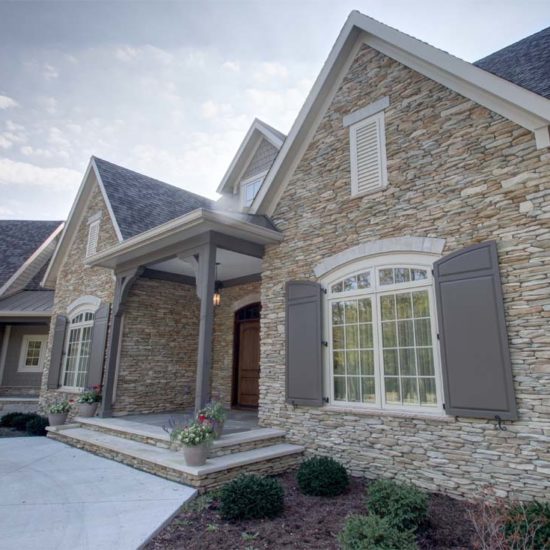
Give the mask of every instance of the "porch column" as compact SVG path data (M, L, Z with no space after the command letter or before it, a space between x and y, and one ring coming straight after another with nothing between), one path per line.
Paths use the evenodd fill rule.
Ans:
M111 327L105 363L105 369L103 378L102 397L99 412L99 417L108 417L112 416L112 409L113 393L121 340L121 332L122 320L125 306L129 292L134 283L143 271L144 267L139 267L120 273L116 274L116 279L115 292L112 309Z
M216 246L210 242L201 247L198 255L197 286L200 303L200 316L195 396L195 411L200 410L210 400L210 377L212 362L213 317L214 313L213 297L215 286L216 254Z

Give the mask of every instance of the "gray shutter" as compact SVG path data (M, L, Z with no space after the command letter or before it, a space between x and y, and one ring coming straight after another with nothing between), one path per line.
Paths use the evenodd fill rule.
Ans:
M64 351L64 347L67 325L67 318L62 315L58 315L55 322L54 333L52 345L47 385L48 389L55 389L59 387L59 380Z
M105 352L110 312L110 303L102 303L96 312L94 317L94 321L91 346L90 360L87 383L88 386L101 385L102 380L103 368L105 357Z
M505 319L496 243L491 241L468 247L443 258L434 264L434 272L439 326L446 413L451 415L484 418L517 419L517 414Z
M297 405L321 406L323 402L322 384L321 321L321 287L318 283L307 281L288 281L286 285L286 384L287 402Z

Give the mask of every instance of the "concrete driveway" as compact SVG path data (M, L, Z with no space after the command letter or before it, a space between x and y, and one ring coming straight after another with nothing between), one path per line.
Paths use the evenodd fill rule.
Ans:
M103 549L132 550L137 548L170 519L182 504L194 496L195 491L187 486L180 485L42 437L0 438L0 549L38 549Z

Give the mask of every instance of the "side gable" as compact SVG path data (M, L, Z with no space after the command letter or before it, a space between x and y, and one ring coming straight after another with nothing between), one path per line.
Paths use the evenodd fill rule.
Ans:
M538 149L550 146L550 101L543 97L407 35L354 11L350 15L344 26L273 165L251 207L249 212L272 215L288 181L303 155L319 124L360 47L365 44L457 93L533 132Z
M57 276L74 242L80 227L85 220L85 216L91 198L94 193L94 190L99 191L108 214L108 219L111 223L115 235L118 242L122 241L122 235L116 219L113 213L112 207L98 172L93 157L88 166L60 238L41 285L47 288L54 288L56 283Z

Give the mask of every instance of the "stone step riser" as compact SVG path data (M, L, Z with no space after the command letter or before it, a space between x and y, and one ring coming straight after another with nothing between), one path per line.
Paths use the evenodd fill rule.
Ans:
M157 464L122 453L113 450L92 442L85 442L71 437L68 431L62 430L57 432L49 431L48 437L69 445L124 464L145 472L173 481L190 485L202 492L219 487L243 473L251 473L267 475L282 473L294 468L301 462L303 453L297 453L243 465L199 477L183 473L165 466Z
M268 447L272 445L285 442L285 436L274 436L269 438L263 437L253 441L219 447L215 446L210 450L210 456L215 457L223 456L239 452L261 448ZM143 443L165 449L173 448L169 441L157 438L111 428L87 423L82 423L83 427L91 430L126 439ZM175 448L178 449L177 443Z

